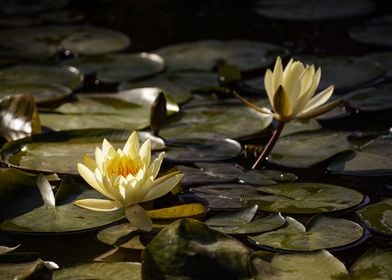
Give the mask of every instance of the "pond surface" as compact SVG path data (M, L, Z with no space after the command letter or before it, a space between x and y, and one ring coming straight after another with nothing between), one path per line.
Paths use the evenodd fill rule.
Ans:
M203 203L210 210L202 215L192 215L214 228L232 235L242 243L240 250L266 251L277 255L259 258L267 262L283 253L309 252L303 255L319 260L312 250L337 257L336 274L341 261L348 271L344 279L374 279L370 269L381 269L384 279L390 278L392 222L392 107L391 103L392 11L387 1L309 1L308 6L299 1L199 1L149 1L84 1L40 1L23 6L22 1L0 3L3 18L0 22L0 111L2 140L0 182L0 246L20 246L16 251L0 256L0 272L10 279L28 269L8 263L24 263L40 258L66 268L100 259L115 262L140 262L142 249L160 232L157 226L152 233L140 233L140 241L122 246L137 234L125 227L120 230L114 243L102 241L102 229L125 221L117 214L94 220L95 212L80 212L71 202L77 197L91 197L88 187L77 174L76 165L85 153L92 155L105 136L117 147L126 141L130 130L145 131L138 136L143 142L154 125L165 141L153 139L153 151L167 150L163 171L177 169L184 173L181 192L160 198L144 207L156 209L189 203ZM266 68L272 68L277 55L287 62L290 57L321 67L320 91L331 84L335 85L335 97L345 98L343 104L325 115L304 123L295 121L287 125L266 163L256 170L249 170L276 126L271 117L261 115L232 98L229 91L234 89L259 106L268 106L263 81ZM49 177L59 206L55 213L35 210L43 204L34 176L39 173L54 174ZM234 65L242 77L225 84L230 75L221 71L225 65ZM252 255L253 277L263 277L265 272L257 261L260 256ZM156 105L161 90L166 98L166 110ZM54 229L48 231L47 218L60 219ZM92 279L85 275L80 270L69 279ZM154 255L157 244L145 251L146 259ZM132 269L135 279L140 279L140 264ZM209 230L192 224L195 235ZM371 256L385 267L381 268L363 256ZM155 271L156 267L147 261L145 270ZM296 259L306 279L306 266ZM108 253L114 245L122 247L114 253ZM75 224L61 215L76 217ZM36 277L45 278L41 266ZM336 279L324 272L322 279ZM271 226L267 231L260 228L260 224ZM104 267L103 271L110 272L115 268ZM30 93L34 100L19 93ZM54 273L55 279L67 277ZM120 267L119 275L129 268ZM288 261L278 266L285 269ZM147 272L144 279L152 279ZM157 109L150 113L151 105Z

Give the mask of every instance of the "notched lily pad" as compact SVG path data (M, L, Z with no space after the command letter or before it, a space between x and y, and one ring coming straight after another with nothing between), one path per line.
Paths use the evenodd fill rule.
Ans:
M286 217L287 225L274 231L264 233L254 236L248 236L251 240L255 241L258 245L270 247L276 249L300 251L311 251L323 249L328 249L345 246L349 245L359 240L364 234L363 228L358 224L349 220L332 218L324 216L320 216L310 221L306 228L301 223L290 217Z
M364 197L362 194L354 190L335 185L319 183L282 183L269 186L265 186L257 187L257 190L266 194L259 193L255 194L245 194L242 198L243 203L248 206L257 204L259 206L259 210L270 212L297 213L307 214L316 213L322 213L348 209L358 205L363 201Z
M287 52L284 48L265 42L243 41L227 41L205 40L179 44L165 47L155 51L159 54L166 60L170 71L185 70L198 70L211 71L218 63L223 61L228 64L236 65L242 71L248 71L263 68L273 63L277 55L284 56Z
M392 235L392 199L388 198L377 203L368 205L361 209L355 212L365 224L368 227L375 232L388 235Z

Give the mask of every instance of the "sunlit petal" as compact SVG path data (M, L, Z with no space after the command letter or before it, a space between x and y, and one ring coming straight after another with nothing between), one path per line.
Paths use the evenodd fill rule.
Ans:
M150 190L144 198L143 201L147 201L155 199L164 195L171 191L181 180L181 179L184 175L178 172L175 172L161 177L154 181L154 185L152 186Z
M338 106L342 101L341 99L338 99L325 104L305 113L301 114L297 117L300 120L305 120L309 119L314 118L327 112Z
M325 89L321 92L316 95L307 103L305 108L303 111L303 113L309 112L310 111L325 103L332 95L334 88L333 86L329 86L329 87Z
M80 207L90 210L96 211L107 212L114 211L118 209L115 205L114 201L102 199L83 199L75 201L74 200L74 204Z

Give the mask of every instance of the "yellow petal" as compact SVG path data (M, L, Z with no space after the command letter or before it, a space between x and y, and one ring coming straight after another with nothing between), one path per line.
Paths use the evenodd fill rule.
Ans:
M90 157L88 155L84 155L83 157L83 161L84 165L90 169L91 170L96 170L94 169L98 166L96 166L96 161L95 161Z
M146 176L148 177L151 176L155 179L158 174L163 160L164 152L162 152L157 156L159 157L155 158L151 165L148 168L146 172Z
M126 143L123 148L123 152L129 156L134 159L138 157L139 155L139 143L138 136L136 131L133 131L129 137Z
M104 139L103 142L102 147L102 151L104 155L106 155L111 156L114 151L115 153L115 149L110 142L106 139Z
M154 181L153 185L149 191L146 195L143 200L143 202L146 201L153 200L166 194L169 192L179 183L183 176L184 175L179 172L175 172L168 174L159 178Z
M104 166L105 156L101 149L97 147L96 146L95 153L95 159L97 168L102 172L104 171Z
M306 106L302 112L302 113L306 113L320 106L326 102L328 101L332 94L334 89L334 86L330 85L332 86L330 86L319 93L311 99L310 100L306 105Z
M273 89L276 91L272 94L276 94L275 93L279 86L282 85L283 75L283 68L281 58L278 56L276 61L272 77Z
M151 219L143 208L137 204L135 204L130 206L125 209L125 214L129 222L134 226L142 230L147 231L151 231L152 229L152 223Z
M270 104L273 104L273 96L276 90L275 88L274 90L273 79L273 74L271 70L269 69L267 69L264 78L264 83L266 91ZM247 103L249 102L245 100L246 102L243 101L241 96L240 96L236 98L241 98L240 100L248 106L250 107Z
M142 160L142 164L147 168L150 166L151 156L151 140L149 139L147 139L142 145L139 152L141 160Z
M337 106L342 102L342 99L338 99L318 107L314 109L303 114L301 114L296 118L299 120L305 120L313 118L323 114L331 110Z
M102 199L83 199L75 201L74 200L74 204L80 207L90 210L96 211L107 212L114 211L118 209L115 205L114 201Z
M78 171L81 176L88 184L99 192L106 196L110 197L99 183L96 178L95 174L87 167L84 165L80 163L78 163L77 166ZM98 172L99 172L97 169L95 170Z

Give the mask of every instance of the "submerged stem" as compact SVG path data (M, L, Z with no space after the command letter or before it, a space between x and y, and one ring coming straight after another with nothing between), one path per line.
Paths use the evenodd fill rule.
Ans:
M284 127L285 123L286 122L279 122L277 129L274 131L270 139L263 149L263 150L253 165L251 169L255 169L259 163L263 163L266 158L267 158L277 141Z

